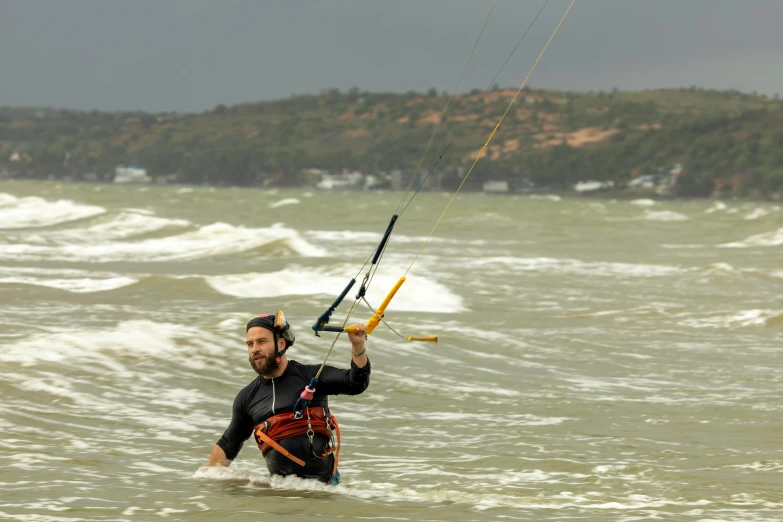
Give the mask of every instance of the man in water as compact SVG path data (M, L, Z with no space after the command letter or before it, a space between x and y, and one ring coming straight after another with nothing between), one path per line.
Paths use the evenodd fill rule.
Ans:
M284 476L289 475L316 479L329 483L340 483L337 468L337 455L339 451L339 429L328 407L328 395L346 394L353 395L361 394L369 386L370 366L365 347L365 324L353 325L353 333L348 333L351 344L352 357L350 369L345 370L325 365L320 375L310 405L300 409L301 417L297 419L293 414L297 400L319 370L320 365L305 365L287 357L285 352L294 342L295 336L281 311L276 315L261 315L250 320L245 328L250 366L260 375L238 393L234 401L231 423L212 451L206 466L230 466L246 440L253 434L263 454L270 473Z

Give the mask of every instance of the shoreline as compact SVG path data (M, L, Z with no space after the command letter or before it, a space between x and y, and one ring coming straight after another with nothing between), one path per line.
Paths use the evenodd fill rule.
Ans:
M517 197L522 196L546 198L551 197L573 200L600 201L621 201L650 200L657 203L674 202L743 202L766 203L773 205L782 204L780 199L744 197L733 195L721 197L661 196L657 194L614 190L603 190L587 194L565 190L519 191L501 192L462 189L459 193L468 194L483 194L493 197ZM176 188L228 190L293 191L297 190L315 193L347 193L402 194L404 190L378 189L352 189L326 190L307 185L264 186L258 185L245 186L237 185L172 183L117 183L102 181L47 179L30 179L10 178L0 180L0 187L7 183L41 183L49 185L63 184L68 185L81 185L99 187L136 188ZM453 191L428 189L421 193L453 194Z

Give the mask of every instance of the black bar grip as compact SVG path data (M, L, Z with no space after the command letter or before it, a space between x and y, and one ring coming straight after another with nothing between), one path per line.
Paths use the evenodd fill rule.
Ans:
M391 219L383 236L383 237L376 250L372 260L372 264L375 265L377 262L389 238L395 223L399 215L394 214Z
M334 326L324 325L319 328L321 331L330 332L343 332L344 328L340 326Z
M328 323L332 313L337 308L356 282L356 278L352 278L351 280L339 296L335 300L329 308L320 316L312 327L315 332L322 330L322 325Z

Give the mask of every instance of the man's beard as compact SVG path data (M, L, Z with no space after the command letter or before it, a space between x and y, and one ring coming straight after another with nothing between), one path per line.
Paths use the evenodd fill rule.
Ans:
M273 375L275 371L279 368L279 364L274 356L268 356L263 360L258 363L255 362L252 357L249 357L249 361L251 366L258 374L262 376L266 376Z

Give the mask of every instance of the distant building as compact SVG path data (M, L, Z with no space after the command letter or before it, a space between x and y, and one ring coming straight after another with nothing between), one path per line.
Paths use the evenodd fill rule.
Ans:
M489 180L484 182L483 187L483 192L498 193L506 193L510 192L509 182L505 180Z
M633 179L626 185L630 188L635 188L654 189L655 185L654 179L652 175L644 175Z
M678 163L671 170L666 171L661 168L659 171L654 173L638 176L635 170L632 173L633 179L627 183L627 187L633 189L645 189L654 191L657 195L667 197L673 195L673 189L677 182L684 172L682 165Z
M600 181L590 180L588 181L580 181L574 185L574 191L581 193L586 193L609 189L614 187L614 181Z
M152 178L147 175L146 169L133 166L127 167L121 165L115 168L115 172L114 183L119 184L145 184L151 182Z
M362 188L362 184L363 176L361 172L344 169L342 174L323 174L321 181L316 184L316 188L323 190L348 189L357 189Z

